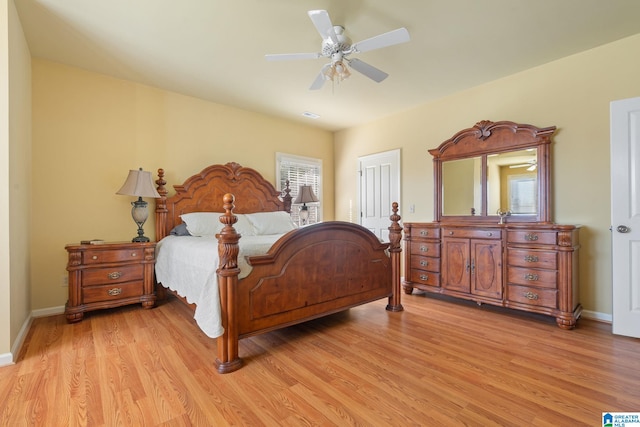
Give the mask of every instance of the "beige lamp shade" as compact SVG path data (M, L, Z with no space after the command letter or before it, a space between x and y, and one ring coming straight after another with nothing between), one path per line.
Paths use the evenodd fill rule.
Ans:
M124 184L116 194L140 197L160 198L161 197L156 190L151 173L147 171L143 171L141 167L139 170L130 170L127 178Z
M299 187L299 191L295 200L293 203L296 204L301 204L319 202L319 200L313 192L311 185L302 185Z

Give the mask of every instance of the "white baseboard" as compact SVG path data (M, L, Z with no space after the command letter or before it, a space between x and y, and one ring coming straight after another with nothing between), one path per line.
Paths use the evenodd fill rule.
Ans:
M63 314L66 307L62 306L57 306L55 307L51 307L43 309L33 310L31 313L31 317L36 318L41 317L45 317L49 316Z
M13 355L12 353L3 353L5 354L0 354L0 367L6 366L9 365L14 364Z
M582 317L607 323L612 323L612 315L610 314L598 312L587 310L583 310L582 315Z
M34 318L63 314L65 307L63 306L59 306L36 310L33 310L23 324L12 346L10 353L0 354L0 367L13 364L15 363L15 359L19 353L25 340Z

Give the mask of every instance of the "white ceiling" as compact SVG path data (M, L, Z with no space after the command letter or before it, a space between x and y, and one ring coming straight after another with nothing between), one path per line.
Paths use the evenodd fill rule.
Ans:
M14 0L32 55L38 57L236 107L283 117L331 130L338 130L374 120L480 84L635 34L640 33L640 0L240 0ZM400 27L408 28L411 42L359 54L358 58L390 74L384 82L376 83L355 71L347 81L334 85L328 82L320 92L307 90L326 59L268 63L263 56L268 53L318 52L322 41L306 12L315 9L327 9L334 24L343 26L354 43ZM321 118L313 120L301 116L304 111L316 112Z

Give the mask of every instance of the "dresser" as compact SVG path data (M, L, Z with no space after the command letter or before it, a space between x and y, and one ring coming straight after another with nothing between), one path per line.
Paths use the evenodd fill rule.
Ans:
M571 225L521 225L513 224L491 225L422 223L404 223L405 257L406 268L403 284L404 293L410 294L416 289L474 301L480 304L488 304L555 317L557 325L564 329L572 329L583 311L578 299L579 292L578 284L579 227Z
M69 295L65 310L66 319L70 322L77 322L82 320L85 312L93 310L111 308L128 304L141 303L142 307L149 308L154 307L156 298L154 289L155 242L137 243L125 242L90 245L67 245L65 248L68 253L68 262L67 266L68 276Z
M433 158L434 182L434 220L430 222L404 222L404 290L409 295L415 289L512 309L552 316L560 328L572 329L581 315L582 307L579 301L579 226L570 224L555 224L551 217L551 176L552 136L556 130L555 126L542 128L508 121L495 122L484 120L458 132L429 152Z

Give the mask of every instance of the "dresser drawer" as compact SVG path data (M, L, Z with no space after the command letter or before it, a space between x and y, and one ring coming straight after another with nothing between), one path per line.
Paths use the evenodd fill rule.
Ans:
M410 268L415 269L428 271L433 272L440 272L440 263L438 258L433 258L416 255L411 255L411 263Z
M413 269L411 271L411 280L412 282L430 286L439 287L440 285L440 275L441 274L423 270Z
M93 249L84 251L83 256L82 263L86 265L91 265L109 263L143 260L143 248L128 248L126 249Z
M424 227L416 226L411 228L411 238L419 238L440 239L440 228Z
M542 287L556 289L557 287L557 272L554 270L546 270L526 268L516 267L508 267L508 284L517 284L527 286Z
M501 230L497 229L484 229L445 228L443 231L443 237L471 238L494 239L502 239Z
M557 309L557 291L552 289L543 289L532 287L513 285L508 285L508 299L509 301L521 303L534 306L539 306Z
M113 284L143 279L144 273L142 264L129 264L103 268L88 268L82 271L82 288L114 283Z
M142 296L144 294L142 281L117 283L106 285L88 287L83 289L83 301L85 304L102 301L120 300L126 298Z
M421 256L440 257L440 244L436 242L426 242L412 241L410 245L411 249L411 254Z
M507 234L507 239L508 243L532 244L536 244L557 245L557 232L553 231L525 230L509 230Z
M550 269L553 270L557 269L557 253L548 251L539 251L523 249L518 249L508 248L508 257L507 261L510 266L515 266Z

